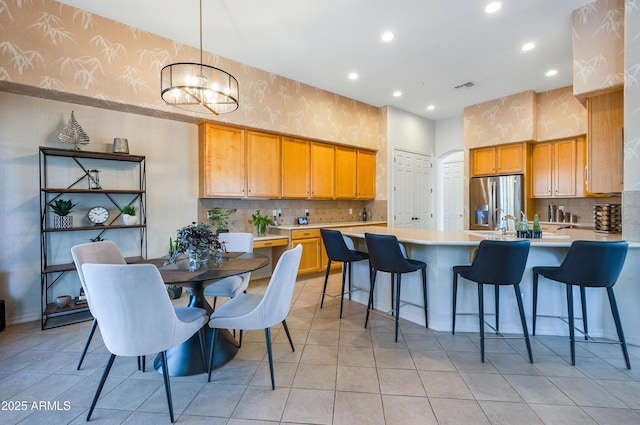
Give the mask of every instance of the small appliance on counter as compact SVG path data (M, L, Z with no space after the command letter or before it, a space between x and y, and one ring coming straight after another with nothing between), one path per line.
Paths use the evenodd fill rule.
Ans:
M602 233L622 233L622 213L621 204L594 204L594 231Z

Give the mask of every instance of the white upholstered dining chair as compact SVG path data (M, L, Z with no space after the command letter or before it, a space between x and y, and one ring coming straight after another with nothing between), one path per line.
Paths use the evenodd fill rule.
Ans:
M114 241L106 240L104 241L88 243L77 245L71 248L72 255L79 278L87 300L87 304L90 310L92 305L91 297L85 285L84 276L82 269L82 265L86 263L109 264L126 264L126 261ZM88 350L89 346L97 327L98 323L94 316L92 325L76 369L80 370L82 364ZM144 368L144 360L139 360L138 366Z
M160 273L155 265L149 264L116 265L108 264L88 264L82 266L86 286L92 300L92 313L100 323L101 333L106 347L111 354L97 389L87 416L88 422L93 412L116 356L139 356L156 353L160 354L164 383L171 422L174 422L173 408L166 354L166 350L183 343L198 332L200 339L202 361L206 363L204 351L204 326L208 318L204 309L193 307L174 307L170 300Z
M213 310L216 308L217 297L227 297L232 298L246 290L249 284L251 273L249 272L240 275L227 277L219 280L205 287L204 292L204 297L214 297ZM224 245L227 252L253 252L253 234L240 232L219 233L218 238Z
M270 328L281 322L294 352L295 349L285 320L288 314L302 254L302 244L297 247L284 252L278 261L264 295L240 293L211 314L209 322L209 326L214 329L214 335L211 341L210 354L208 370L208 379L210 383L214 362L214 351L216 337L219 329L226 329L253 330L264 329L265 333L271 379L272 389L275 389Z

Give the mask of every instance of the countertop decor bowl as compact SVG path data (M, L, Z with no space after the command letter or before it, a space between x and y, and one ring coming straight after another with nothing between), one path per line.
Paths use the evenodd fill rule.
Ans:
M71 303L72 297L69 295L61 295L63 296L58 296L56 299L56 304L58 308L62 308L67 306Z

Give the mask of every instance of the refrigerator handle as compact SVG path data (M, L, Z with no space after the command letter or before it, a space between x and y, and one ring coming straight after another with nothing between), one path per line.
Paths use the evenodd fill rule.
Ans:
M491 179L489 184L490 190L489 209L490 213L488 214L489 218L489 227L492 231L496 229L496 217L497 213L496 206L497 208L496 195L496 184L495 180Z

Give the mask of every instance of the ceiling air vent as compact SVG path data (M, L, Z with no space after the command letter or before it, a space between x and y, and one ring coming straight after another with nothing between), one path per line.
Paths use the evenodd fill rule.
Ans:
M476 85L475 83L469 81L464 83L454 86L454 89L468 89Z

